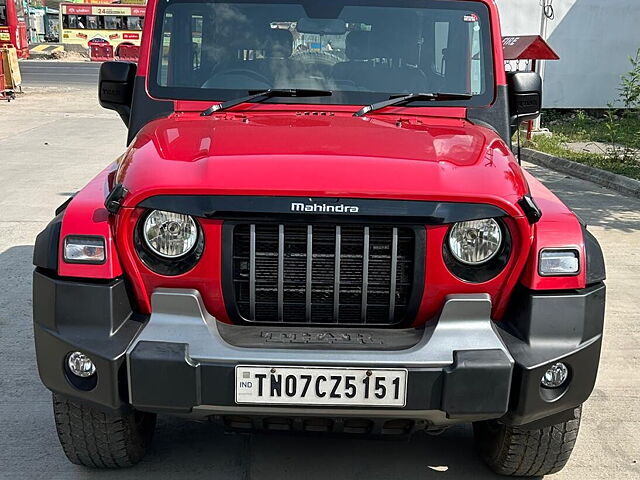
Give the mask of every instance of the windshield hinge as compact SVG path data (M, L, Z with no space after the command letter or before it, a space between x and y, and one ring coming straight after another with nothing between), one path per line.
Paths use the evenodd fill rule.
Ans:
M530 224L535 224L540 220L542 216L542 212L533 199L530 194L526 194L518 202L518 204L522 209Z
M104 204L106 209L112 214L116 214L119 210L121 206L123 198L128 194L128 190L121 184L116 184L107 197Z

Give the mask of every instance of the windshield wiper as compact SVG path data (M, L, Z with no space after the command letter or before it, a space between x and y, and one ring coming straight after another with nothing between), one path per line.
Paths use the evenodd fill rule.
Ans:
M399 96L395 95L391 96L388 100L378 102L364 107L352 115L355 117L361 117L373 111L381 109L390 106L399 105L410 102L423 100L430 101L463 100L472 98L472 94L460 93L443 93L438 92L434 93L413 93Z
M248 102L260 102L269 98L276 97L303 97L326 96L331 96L333 91L325 90L301 89L270 89L256 92L249 91L250 95L243 97L226 101L222 103L213 105L202 112L200 116L208 116L215 112L228 109L237 105Z

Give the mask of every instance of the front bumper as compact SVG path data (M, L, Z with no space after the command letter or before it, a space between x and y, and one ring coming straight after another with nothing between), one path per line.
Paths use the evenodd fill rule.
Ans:
M158 289L152 296L152 316L138 319L131 312L122 280L99 285L64 280L36 271L34 279L34 322L39 371L44 384L52 390L105 409L137 408L143 410L200 416L219 415L271 415L301 417L353 417L418 419L435 426L459 422L498 418L513 424L526 424L567 411L584 402L593 389L599 358L604 308L604 286L600 284L580 292L550 295L522 292L516 296L507 322L499 328L490 318L491 302L487 295L453 295L448 298L437 321L420 330L339 329L227 326L208 314L197 290ZM399 367L408 369L407 400L404 408L239 406L234 402L235 368L238 364L384 368ZM73 385L62 367L68 352L82 350L94 359L98 372L96 387L85 391ZM572 375L567 387L551 394L540 387L540 378L549 365L560 360L568 365ZM87 298L86 304L80 306L73 298Z

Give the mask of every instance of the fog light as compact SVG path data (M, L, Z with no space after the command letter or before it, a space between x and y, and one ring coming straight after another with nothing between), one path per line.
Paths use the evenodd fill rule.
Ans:
M76 351L68 355L67 364L71 373L79 377L86 378L91 376L96 372L96 368L92 360L86 355L81 352Z
M558 388L564 384L568 377L568 369L566 365L559 362L554 364L548 369L546 371L541 380L542 385L547 388Z

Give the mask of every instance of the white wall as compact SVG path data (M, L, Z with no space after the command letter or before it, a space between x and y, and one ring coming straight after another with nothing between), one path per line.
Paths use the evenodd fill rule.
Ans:
M640 47L640 0L554 0L555 19L548 22L548 41L561 57L559 61L546 62L544 93L544 106L548 108L604 108L616 98L621 75L630 69L629 59ZM496 0L501 16L503 35L539 34L541 11L540 0Z

